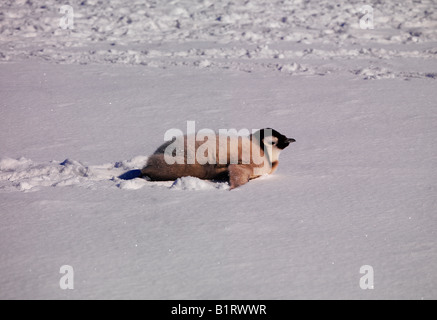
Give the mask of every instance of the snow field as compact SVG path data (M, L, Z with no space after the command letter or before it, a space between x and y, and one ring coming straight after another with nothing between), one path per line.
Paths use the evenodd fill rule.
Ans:
M74 30L59 28L61 1L4 1L0 3L0 270L0 299L319 299L435 299L437 295L436 209L437 170L436 89L436 9L434 1L373 1L375 30L360 30L362 1L136 1L118 0L103 4L96 0L69 1L74 10ZM171 128L184 130L187 121L196 121L196 129L250 129L271 127L298 141L282 152L277 173L258 179L230 192L227 184L188 178L154 184L135 176L162 141L164 133ZM75 273L75 289L63 291L59 286L61 265L72 265ZM374 290L360 289L360 268L365 264L374 267Z

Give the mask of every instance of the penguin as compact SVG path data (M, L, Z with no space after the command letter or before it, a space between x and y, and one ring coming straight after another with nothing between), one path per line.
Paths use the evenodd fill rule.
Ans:
M190 176L208 180L228 180L231 190L243 185L251 180L266 174L271 174L275 172L278 166L279 154L292 143L297 140L289 138L270 128L266 128L257 131L245 137L224 135L202 135L203 140L193 136L180 136L163 144L149 157L145 167L141 171L141 177L151 181L171 181L183 177Z

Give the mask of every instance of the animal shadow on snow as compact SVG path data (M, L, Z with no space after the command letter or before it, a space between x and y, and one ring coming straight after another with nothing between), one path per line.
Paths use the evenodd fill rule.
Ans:
M119 179L126 180L131 180L142 177L141 176L141 170L137 170L139 169L135 170L131 170L126 172L119 176Z
M124 180L131 180L142 177L141 176L141 170L137 169L133 170L131 170L124 173L118 177L119 179ZM229 182L229 176L228 172L226 172L221 174L214 179L210 180L215 183Z

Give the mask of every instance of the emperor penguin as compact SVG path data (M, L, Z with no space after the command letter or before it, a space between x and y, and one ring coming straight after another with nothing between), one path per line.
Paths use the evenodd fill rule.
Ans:
M250 180L276 171L280 152L297 140L288 138L270 127L256 131L248 136L212 135L203 135L203 140L193 136L184 136L176 137L160 146L148 159L146 166L141 171L141 177L151 181L170 181L189 176L209 180L228 180L231 190L245 184Z

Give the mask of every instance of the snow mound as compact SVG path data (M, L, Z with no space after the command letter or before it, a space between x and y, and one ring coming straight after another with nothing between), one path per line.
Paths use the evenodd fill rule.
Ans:
M396 75L391 71L385 68L371 66L371 67L359 69L360 70L354 70L353 73L357 75L362 76L364 80L386 79L392 79L396 78Z
M213 190L217 189L222 190L228 190L229 186L226 182L215 182L202 180L198 178L192 177L184 177L176 180L169 189L178 190Z
M304 73L309 70L308 69L308 68L296 63L290 63L292 64L276 65L278 70L285 73L294 74Z
M137 156L130 160L120 161L122 162L117 162L115 165L115 167L119 168L130 169L143 168L147 162L148 157L146 156Z
M143 179L135 179L131 180L123 181L122 182L118 184L118 187L123 190L138 190L142 188L147 184L149 183L147 180Z
M105 181L112 183L120 181L120 176L124 174L129 170L141 168L147 160L147 157L141 156L131 159L113 164L109 163L100 165L91 166L87 166L80 162L72 159L67 159L62 162L54 161L47 163L37 163L31 160L24 158L15 159L7 158L0 159L0 190L29 192L30 191L36 191L41 187L75 186L90 187L97 182ZM142 186L140 182L126 181L119 184L120 188L125 189L138 189ZM135 178L134 175L131 179Z
M32 161L23 157L19 159L4 158L0 160L0 171L3 171L8 172L28 167Z

